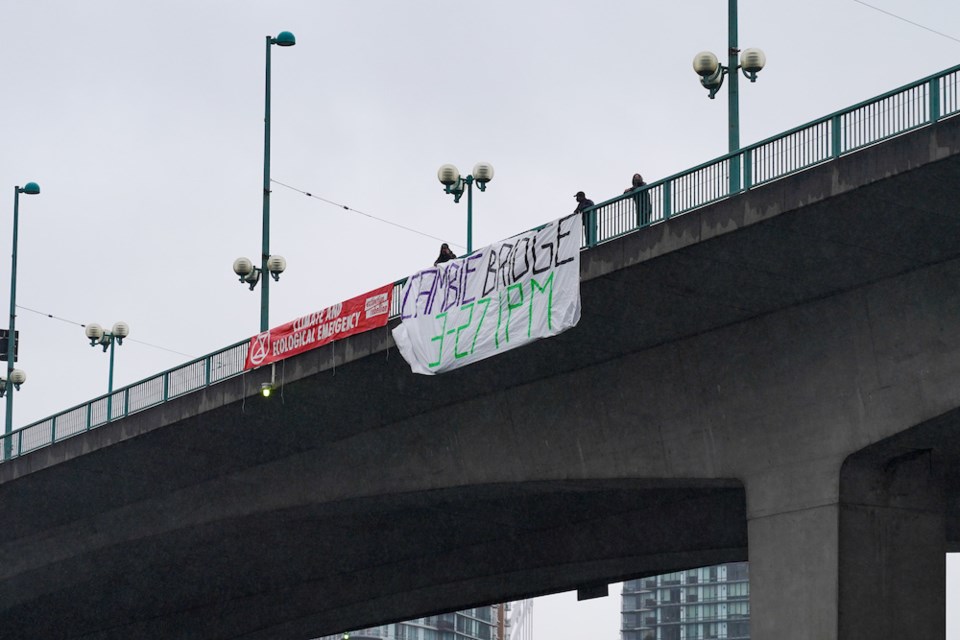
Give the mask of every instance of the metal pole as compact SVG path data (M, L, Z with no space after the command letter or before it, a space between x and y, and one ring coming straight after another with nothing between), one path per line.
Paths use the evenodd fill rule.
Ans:
M11 281L10 294L9 331L7 343L7 371L6 394L6 404L4 450L4 459L9 459L11 454L11 444L13 401L14 387L10 381L12 370L14 369L15 349L16 285L17 259L18 227L18 208L20 187L15 185L15 198L13 220Z
M737 0L728 0L728 97L729 153L733 154L740 150L739 131L739 62L737 16ZM729 161L730 165L729 177L730 181L730 194L740 192L740 157L731 157Z
M263 208L262 227L261 294L260 332L265 332L269 327L269 275L267 264L269 257L269 234L270 224L269 220L270 174L270 101L271 79L271 36L266 36L265 105L264 152Z
M472 190L473 176L467 176L465 180L467 187L467 252L468 254L472 253Z
M110 339L110 353L108 385L107 408L107 421L112 420L112 406L113 384L114 362L114 347L115 339L111 334Z

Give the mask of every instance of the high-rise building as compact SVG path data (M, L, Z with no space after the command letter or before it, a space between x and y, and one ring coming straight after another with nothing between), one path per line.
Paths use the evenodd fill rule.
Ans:
M533 607L534 601L530 599L504 604L505 617L504 615L505 629L504 640L533 640Z
M381 625L338 635L324 637L319 640L342 640L348 636L350 640L532 640L532 636L512 636L511 610L517 603L481 607L416 619L404 622ZM516 622L517 627L521 626L519 618Z
M622 640L748 640L750 635L749 624L749 581L748 564L744 562L713 566L628 581L623 583L621 631Z

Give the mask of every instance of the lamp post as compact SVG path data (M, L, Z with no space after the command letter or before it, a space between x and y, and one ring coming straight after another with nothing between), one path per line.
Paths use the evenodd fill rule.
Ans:
M736 72L739 68L751 82L756 82L757 73L765 66L766 58L762 50L755 48L746 49L741 53L738 47L738 35L737 0L728 0L728 66L721 65L716 55L708 51L702 51L695 56L693 63L694 71L701 76L701 85L709 91L708 98L713 99L723 84L724 76L729 75L728 100L728 152L732 154L740 150L739 131L739 79ZM740 163L731 158L730 163L730 192L734 193L739 191L740 179Z
M107 421L112 420L112 404L114 361L114 344L122 345L122 340L129 335L129 326L124 322L117 322L112 327L111 331L107 332L98 324L92 323L86 324L85 335L90 341L90 346L102 345L104 353L109 349L110 353L107 404Z
M34 182L28 182L23 187L15 186L15 192L13 222L11 279L9 323L7 338L7 376L0 387L0 391L6 395L6 404L4 450L4 458L9 459L11 450L11 440L9 436L12 432L13 395L14 389L19 390L20 386L26 380L26 375L22 370L14 369L14 365L16 358L16 331L15 327L16 313L16 288L19 200L19 194L35 195L40 193L40 187Z
M265 108L264 131L264 158L262 232L262 251L260 267L256 269L248 258L238 258L234 263L234 272L240 276L240 281L249 284L251 291L255 288L262 274L270 273L274 280L279 280L279 274L286 268L286 262L281 256L271 256L269 251L270 209L270 140L271 82L271 45L285 47L296 45L295 37L291 32L282 31L276 37L266 36ZM263 277L261 287L260 332L266 331L269 327L269 278Z
M475 181L480 191L485 191L487 183L493 179L494 169L490 163L480 162L474 166L472 174L462 178L458 170L453 164L445 164L440 167L437 173L438 180L444 185L444 192L453 195L455 203L458 203L465 189L467 193L467 254L472 253L472 186Z

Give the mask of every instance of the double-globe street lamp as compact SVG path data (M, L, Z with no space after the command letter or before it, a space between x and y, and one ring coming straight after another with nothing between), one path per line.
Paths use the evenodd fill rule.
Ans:
M0 381L0 395L6 395L6 406L4 440L4 458L9 459L11 451L11 442L13 406L13 392L20 389L20 385L26 381L26 373L13 367L16 360L16 289L19 199L19 194L35 195L40 193L40 188L36 182L27 182L23 187L15 186L15 193L13 219L12 255L9 323L6 349L7 371L6 378Z
M487 183L493 179L494 169L490 163L480 162L474 166L472 174L462 178L458 170L453 164L444 164L438 169L437 176L440 183L444 185L444 192L454 196L454 202L458 203L465 189L467 193L467 254L472 253L472 186L475 181L480 191L485 191Z
M295 37L291 32L282 31L276 37L266 36L265 109L264 148L263 201L262 228L262 251L260 268L256 267L248 258L239 258L234 261L233 269L243 283L249 284L251 292L256 287L262 276L268 273L277 281L286 267L286 261L280 256L271 256L269 249L270 156L271 66L271 45L285 47L296 45ZM269 327L269 277L262 277L261 289L260 332L266 331Z
M99 324L90 323L85 326L85 335L90 341L90 346L102 346L104 352L110 350L107 405L107 421L112 420L112 406L114 363L114 344L122 345L122 340L129 335L129 326L124 322L116 322L108 333Z
M699 75L702 86L708 90L710 99L713 99L721 87L725 76L729 76L728 97L728 152L732 154L740 150L739 131L739 85L738 68L752 82L756 81L757 73L764 68L766 61L765 55L762 50L755 48L748 48L741 53L737 45L738 35L737 0L728 0L728 64L724 66L720 64L716 55L709 51L697 53L693 61L693 69ZM731 157L729 178L730 192L735 193L740 190L740 162Z

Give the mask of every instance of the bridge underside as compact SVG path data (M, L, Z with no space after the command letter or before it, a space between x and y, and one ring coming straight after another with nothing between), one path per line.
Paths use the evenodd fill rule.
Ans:
M463 607L750 557L754 638L851 638L839 631L884 607L896 613L924 598L942 609L942 555L960 546L960 461L955 412L960 405L960 179L960 118L953 119L599 246L583 255L582 323L567 333L436 378L414 376L392 346L388 330L375 331L294 358L275 368L283 392L265 402L255 392L272 373L262 369L0 465L0 503L6 524L0 548L0 626L21 638L302 638ZM927 553L903 601L871 590L890 586L854 548L881 520L894 537L861 548L900 567L903 549L923 545ZM915 515L934 538L909 538L902 523ZM935 621L902 637L938 638ZM928 597L938 579L941 599ZM857 583L858 570L874 584Z
M15 603L16 621L4 619L6 629L23 629L16 637L301 638L320 631L344 630L352 624L382 622L404 617L411 611L436 613L448 609L444 602L483 603L494 593L515 592L535 584L534 593L545 593L580 585L605 584L609 578L747 559L743 491L729 482L689 483L685 487L646 482L540 482L525 486L494 486L390 496L280 510L173 531L62 560L4 585L3 602ZM48 585L40 597L29 598L31 587L41 580ZM149 589L144 589L144 576L149 576Z

